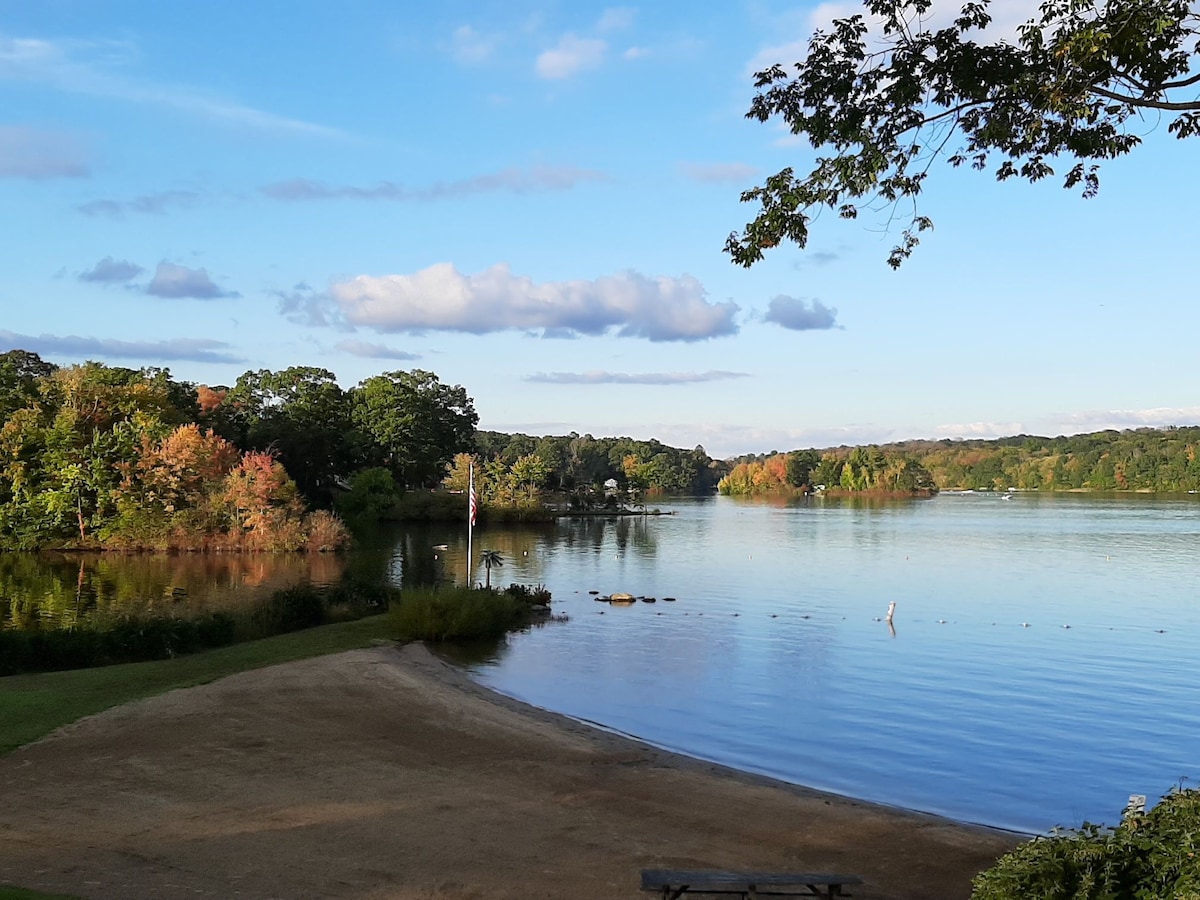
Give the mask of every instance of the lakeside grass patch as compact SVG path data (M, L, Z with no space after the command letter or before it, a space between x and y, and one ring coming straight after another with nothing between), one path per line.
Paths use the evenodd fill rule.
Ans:
M10 886L0 885L0 900L80 900L73 895L49 894L32 890Z
M393 635L401 640L445 641L470 640L499 637L522 624L529 616L530 602L509 593L483 588L457 587L404 589L399 602L392 605L388 613Z
M171 659L75 670L0 677L0 755L37 739L66 724L132 700L142 699L174 689L204 684L241 671L363 647L390 637L388 616L376 615L353 621L312 628Z
M0 629L0 677L26 673L106 666L171 658L322 625L381 614L398 592L392 586L347 578L332 586L299 584L277 590L259 604L235 616L220 612L194 618L130 618L106 628L36 629Z

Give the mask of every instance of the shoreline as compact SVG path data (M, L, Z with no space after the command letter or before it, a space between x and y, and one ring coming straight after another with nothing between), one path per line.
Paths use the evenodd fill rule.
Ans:
M473 694L515 712L559 727L580 726L668 757L679 768L703 771L733 780L793 792L805 797L832 798L842 802L988 832L1006 836L1021 842L1034 838L1039 833L963 820L941 814L835 792L740 768L725 763L661 745L602 723L545 708L474 680L464 668L424 646L431 660L447 668L435 676L458 689Z
M833 795L661 749L631 737L530 705L488 688L420 644L355 651L261 669L126 705L86 719L0 758L6 800L0 807L0 882L91 897L196 896L395 898L638 897L640 868L708 868L848 872L865 879L852 893L861 900L970 896L970 879L1025 836Z

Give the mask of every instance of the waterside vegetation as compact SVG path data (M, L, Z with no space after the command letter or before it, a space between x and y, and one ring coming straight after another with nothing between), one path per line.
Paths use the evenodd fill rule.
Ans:
M545 621L549 615L550 592L539 586L534 588L515 583L500 591L487 587L441 586L406 590L400 602L392 605L389 613L393 635L400 640L417 640L437 642L493 639L538 621Z
M1078 829L1063 830L1033 839L1005 856L974 880L972 900L1023 900L1037 897L1046 900L1113 900L1117 898L1189 900L1200 898L1200 789L1180 789L1170 793L1148 811L1135 807L1126 810L1119 825L1111 828L1085 823Z

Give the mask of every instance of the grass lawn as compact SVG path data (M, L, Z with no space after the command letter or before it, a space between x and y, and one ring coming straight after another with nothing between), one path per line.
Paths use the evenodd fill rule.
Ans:
M121 704L176 689L207 683L231 674L265 666L367 646L376 641L389 638L388 615L375 615L355 621L322 626L173 659L76 670L0 677L0 755L42 737L61 726ZM0 900L20 900L47 896L0 886Z
M0 900L79 900L69 895L49 894L26 889L0 885Z

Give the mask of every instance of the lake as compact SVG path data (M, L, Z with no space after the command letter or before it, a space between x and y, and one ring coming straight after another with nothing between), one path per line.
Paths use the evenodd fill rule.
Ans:
M1085 820L1115 822L1132 792L1155 798L1175 785L1200 782L1200 498L1017 494L948 494L922 501L811 500L788 503L712 498L658 503L673 516L561 520L550 526L477 528L475 550L496 549L505 558L492 583L544 583L570 620L512 636L500 647L464 662L480 682L512 696L692 755L847 795L1035 833ZM59 557L43 564L21 555L0 555L0 586L25 590L2 624L13 628L18 614L61 625L188 603L226 608L250 602L264 588L298 580L334 581L344 566L401 583L465 577L466 523L380 531L342 562L323 557ZM657 599L621 608L596 601L588 592L624 592ZM897 603L893 629L884 620L889 602ZM38 603L54 583L62 598Z
M1200 501L1183 498L965 494L911 502L813 501L786 506L718 498L673 505L676 516L630 520L566 520L528 546L506 548L507 534L477 534L477 545L507 550L503 579L543 581L571 622L511 637L504 652L471 668L479 681L507 694L683 752L794 782L964 820L1035 832L1088 820L1116 822L1131 792L1156 798L1174 785L1200 782ZM658 602L621 608L594 602L587 590L653 596ZM882 620L891 601L897 602L893 634Z

